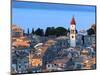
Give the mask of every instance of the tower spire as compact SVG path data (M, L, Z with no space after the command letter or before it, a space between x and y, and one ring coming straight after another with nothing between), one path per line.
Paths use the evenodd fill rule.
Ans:
M76 23L73 15L71 22L71 25L76 25Z

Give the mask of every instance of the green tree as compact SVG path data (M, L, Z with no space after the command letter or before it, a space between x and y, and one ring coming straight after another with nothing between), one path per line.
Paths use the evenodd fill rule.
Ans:
M45 32L45 36L54 35L56 35L56 32L54 27L47 27L46 31Z
M91 28L87 30L87 34L90 35L95 34L95 31Z
M30 34L29 29L28 27L27 32L28 36Z
M78 33L77 29L76 31L76 35Z
M56 30L56 36L66 36L67 34L67 29L66 29L62 27L57 27Z
M45 32L45 36L48 36L50 31L50 27L47 27Z
M34 28L32 28L32 32L30 33L34 34Z
M44 32L43 29L38 28L34 33L37 35L42 36L44 36Z
M68 28L67 32L71 33L70 32L70 28Z

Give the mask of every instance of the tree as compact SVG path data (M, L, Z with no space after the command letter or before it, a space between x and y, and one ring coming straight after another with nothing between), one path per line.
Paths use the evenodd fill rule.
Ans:
M48 36L50 31L50 27L47 27L45 32L45 36Z
M76 31L76 35L78 33L77 29Z
M82 35L82 38L81 38L83 42L83 46L84 44L84 35Z
M51 27L50 30L49 34L50 32L50 35L55 35L56 32L54 27Z
M27 32L28 36L30 34L29 29L28 27Z
M67 30L65 28L61 27L53 28L55 27L47 27L47 28L45 32L45 36L53 35L58 36L66 36L67 34Z
M44 32L43 29L38 28L34 33L35 34L40 36L44 36Z
M95 34L96 32L96 25L94 23L91 27L94 31Z
M62 27L57 27L56 30L56 36L66 36L67 34L67 29L66 29Z
M47 27L46 31L45 32L45 36L54 35L56 35L56 32L54 27Z
M30 33L34 34L34 28L32 28L32 32Z
M68 28L67 32L71 33L70 32L70 28Z
M87 34L90 35L95 34L95 31L91 28L87 30Z
M96 25L94 24L90 26L92 27L88 29L87 32L88 35L96 34Z

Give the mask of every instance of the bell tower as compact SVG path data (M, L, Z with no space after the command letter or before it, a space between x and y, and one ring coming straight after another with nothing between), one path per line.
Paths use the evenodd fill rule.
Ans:
M74 17L73 17L70 24L70 45L71 47L75 47L76 45L76 23Z

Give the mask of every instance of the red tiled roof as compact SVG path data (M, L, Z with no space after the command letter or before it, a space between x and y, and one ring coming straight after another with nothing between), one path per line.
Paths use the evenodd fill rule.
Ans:
M13 42L13 46L24 46L28 47L30 45L26 42L22 41L15 41L17 42Z

